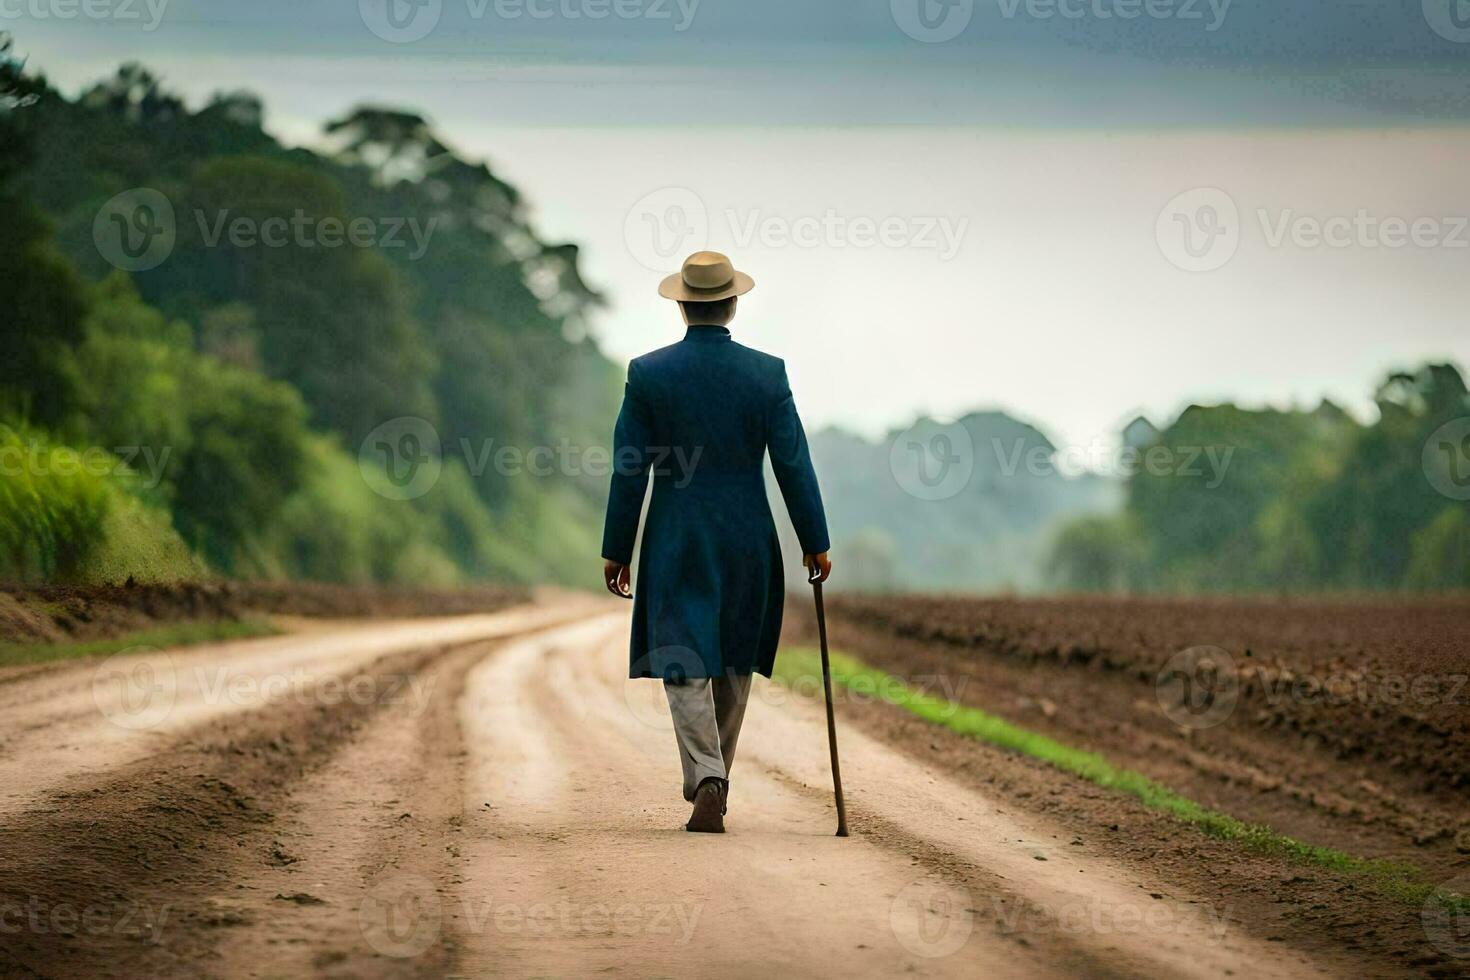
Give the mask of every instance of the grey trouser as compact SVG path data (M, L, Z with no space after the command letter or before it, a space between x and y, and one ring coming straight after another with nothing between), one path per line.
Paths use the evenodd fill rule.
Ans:
M728 780L751 686L750 674L709 678L691 678L680 681L664 681L679 747L683 773L683 793L686 800L692 801L700 783L709 776Z

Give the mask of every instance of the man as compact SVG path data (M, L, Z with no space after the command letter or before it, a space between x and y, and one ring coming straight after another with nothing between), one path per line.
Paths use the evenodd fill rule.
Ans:
M723 833L730 773L753 672L770 677L780 633L785 590L777 534L765 492L763 460L767 453L804 553L804 564L824 582L830 574L829 542L821 496L782 360L733 342L729 329L740 296L754 287L753 280L718 252L698 252L660 286L660 295L679 302L688 331L682 341L632 360L615 434L614 467L602 550L606 588L625 599L636 595L632 628L630 677L663 678L681 755L685 799L693 803L688 831ZM630 567L649 475L654 486L645 521L636 590L629 591Z

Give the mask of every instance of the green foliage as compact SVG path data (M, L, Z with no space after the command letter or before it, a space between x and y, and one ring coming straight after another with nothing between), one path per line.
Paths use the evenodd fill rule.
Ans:
M1176 459L1199 448L1216 461L1229 457L1229 466L1204 466L1193 476L1175 467L1141 468L1129 479L1126 512L1116 520L1075 523L1058 536L1050 559L1053 585L1091 591L1160 589L1167 591L1278 591L1464 588L1469 582L1470 544L1465 533L1467 505L1451 503L1435 489L1425 468L1425 445L1439 426L1470 415L1470 398L1457 367L1440 364L1390 376L1378 391L1379 420L1362 427L1329 403L1312 412L1248 411L1230 405L1187 409L1152 445Z
M74 396L63 365L65 349L81 340L86 309L84 284L71 265L52 245L47 221L26 201L8 199L0 190L0 208L6 213L0 224L0 332L0 347L6 354L0 361L0 410L48 425L60 420Z
M192 645L275 635L278 631L268 620L252 618L241 620L195 620L139 631L108 639L65 643L0 643L0 668L90 657L104 657L130 648L145 647L168 649Z
M96 448L82 451L53 444L39 433L0 424L0 577L21 581L96 582L126 580L169 580L196 576L202 570L168 525L166 515L145 506L125 489L130 476L117 458Z
M1146 541L1127 514L1083 518L1064 526L1054 540L1047 566L1048 579L1060 590L1075 592L1117 593L1146 588L1148 559Z
M542 244L528 223L519 194L483 166L458 159L421 117L388 109L362 109L330 128L341 147L333 157L282 148L261 129L262 103L249 93L225 93L194 113L138 64L125 67L72 102L25 75L0 43L0 191L9 219L0 229L0 302L9 310L0 339L14 355L0 365L0 412L45 428L62 441L130 457L137 469L99 485L47 486L59 503L49 508L2 502L14 546L1 575L54 578L200 566L182 542L216 571L238 575L443 584L481 578L573 581L595 550L605 477L503 475L476 456L485 446L602 445L617 402L619 374L585 336L584 313L601 299L580 280L575 246ZM366 433L401 415L423 417L439 429L446 453L441 480L422 498L399 502L373 493L357 468L356 451ZM163 264L129 278L108 267L92 240L93 221L104 201L136 186L157 189L174 205L176 241ZM340 230L369 219L372 242L348 239ZM34 106L9 113L12 90Z
M1464 505L1455 507L1446 507L1439 516L1412 536L1411 555L1406 576L1406 585L1411 589L1421 591L1437 591L1470 588L1470 515Z
M1110 791L1133 798L1215 838L1236 842L1257 852L1360 877L1389 897L1415 905L1445 893L1437 891L1423 870L1414 865L1360 857L1335 849L1308 844L1259 824L1251 824L1187 798L1139 772L1114 765L1102 755L1071 746L981 710L912 689L900 679L835 650L829 656L833 682L863 698L877 698L960 735L1030 757ZM810 690L820 683L820 662L815 651L801 648L782 652L773 679L795 690Z

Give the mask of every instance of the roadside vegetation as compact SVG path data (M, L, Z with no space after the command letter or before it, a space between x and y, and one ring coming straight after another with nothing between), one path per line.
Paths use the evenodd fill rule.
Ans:
M1384 894L1417 905L1432 899L1464 913L1470 913L1470 896L1447 896L1429 881L1423 870L1411 864L1365 859L1336 849L1311 845L1258 825L1251 824L1199 804L1136 771L1114 765L1099 754L1081 750L978 709L915 690L896 677L839 651L830 653L832 683L862 698L885 702L953 732L1034 759L1111 791L1132 797L1151 809L1161 811L1211 836L1269 854L1365 879ZM784 649L777 659L774 680L800 692L821 692L820 653L810 647Z
M32 665L70 659L101 657L136 648L162 649L274 635L280 632L265 617L251 617L236 621L188 621L143 630L115 637L78 642L48 643L0 643L0 668Z
M605 475L496 465L496 451L603 444L618 395L618 372L586 335L586 314L602 300L580 280L576 247L542 240L529 222L527 202L483 164L458 157L420 116L378 107L357 107L329 126L319 152L283 147L262 129L263 105L249 93L221 93L201 107L189 107L143 67L129 64L72 100L57 91L0 36L0 307L0 341L8 354L0 363L0 581L64 583L174 581L204 576L449 586L476 581L573 581L585 554L595 554ZM166 259L134 271L98 245L94 232L115 196L140 189L167 201L172 216L135 208L130 217L173 234ZM363 468L419 464L421 455L443 460L433 488L400 500L369 480ZM414 458L383 459L368 436L385 423L405 417L419 419L440 445L392 445ZM375 230L369 241L348 237L329 248L325 235L358 222ZM265 242L271 221L306 230ZM216 231L240 221L257 232L254 238Z

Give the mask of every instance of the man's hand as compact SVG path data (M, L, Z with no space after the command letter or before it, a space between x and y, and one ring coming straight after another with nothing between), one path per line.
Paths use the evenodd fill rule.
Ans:
M630 586L630 566L607 559L604 566L604 576L605 584L609 592L621 598L628 599L632 598Z
M807 568L809 581L813 581L819 583L824 582L830 577L832 566L828 551L813 555L809 554L803 556L803 564ZM820 573L818 577L813 578L813 571Z

